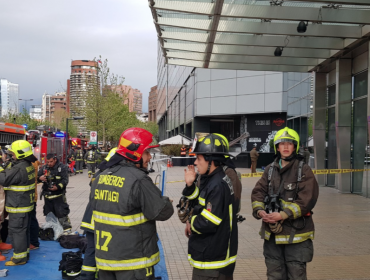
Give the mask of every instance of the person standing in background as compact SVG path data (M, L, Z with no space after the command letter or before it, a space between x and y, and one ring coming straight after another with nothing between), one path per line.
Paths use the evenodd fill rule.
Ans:
M251 164L251 173L256 173L257 162L259 155L259 154L256 149L256 147L253 147L252 151L250 152Z

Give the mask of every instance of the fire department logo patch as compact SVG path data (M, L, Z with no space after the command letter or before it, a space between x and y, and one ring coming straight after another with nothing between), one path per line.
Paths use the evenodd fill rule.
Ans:
M212 205L209 201L207 204L207 209L210 213L212 209Z

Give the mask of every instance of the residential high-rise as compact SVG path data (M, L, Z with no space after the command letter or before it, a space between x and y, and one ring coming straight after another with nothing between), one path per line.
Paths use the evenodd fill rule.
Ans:
M30 107L29 112L31 118L39 121L42 121L43 114L42 113L42 105L31 105L31 109Z
M52 96L48 94L44 93L42 100L42 119L46 121L54 121L59 122L61 117L65 117L67 114L67 104L67 100L66 93L64 92L59 92L61 93L56 93Z
M137 89L133 89L133 111L138 113L142 113L142 93Z
M71 73L70 78L67 82L67 94L66 99L69 100L69 111L71 117L79 116L83 115L83 110L85 107L85 100L88 90L99 84L99 80L97 72L98 68L98 65L96 61L84 60L74 60L71 64ZM73 121L75 126L78 128L79 132L85 131L85 126L83 121Z
M18 113L19 111L19 85L14 83L9 82L7 79L0 79L0 108L1 116L5 116L9 113Z
M151 87L151 89L149 93L148 102L148 115L149 119L148 120L152 122L156 122L156 116L157 98L157 86L153 86L155 87Z

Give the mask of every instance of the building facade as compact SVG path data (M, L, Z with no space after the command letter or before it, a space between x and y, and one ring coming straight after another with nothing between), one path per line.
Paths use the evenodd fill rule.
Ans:
M71 117L81 116L86 103L85 102L87 91L92 89L100 84L98 74L98 65L96 61L84 60L75 60L71 62L71 73L70 78L67 82L67 94L66 98L69 102L69 112ZM79 132L85 131L85 126L84 121L73 121Z
M61 92L57 93L53 94L55 95L50 95L45 93L42 98L42 104L41 108L42 112L42 118L44 121L48 121L50 122L55 121L59 122L60 120L59 119L67 116L68 115L67 104L67 97L66 92Z
M181 133L193 139L195 132L222 133L230 142L247 132L251 135L249 139L240 140L242 151L250 151L254 146L261 152L271 152L269 143L277 131L286 126L287 98L288 85L286 75L280 72L208 69L169 65L165 65L163 57L159 51L158 60L158 84L157 109L156 113L159 126L159 138L162 140Z
M153 86L155 87L151 87L151 89L149 93L148 102L148 120L151 122L155 122L156 120L156 116L157 98L157 86Z
M33 119L40 121L44 120L43 119L42 105L31 105L31 107L29 111L30 117Z
M133 89L133 111L140 114L142 113L142 93L137 89Z
M1 116L4 116L10 113L19 113L19 85L14 83L12 83L6 79L0 79L0 93L1 97L0 100Z

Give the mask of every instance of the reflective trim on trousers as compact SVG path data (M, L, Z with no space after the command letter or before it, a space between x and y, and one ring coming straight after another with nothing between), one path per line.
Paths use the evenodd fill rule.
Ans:
M98 271L97 270L97 268L96 267L84 266L83 264L82 269L83 271L94 272Z
M45 195L45 198L50 199L54 199L63 195L64 194L58 194L60 195L56 195L48 196L50 195Z
M190 196L185 196L190 200L192 200L197 198L199 194L199 189L196 185L195 190Z
M222 221L222 219L221 219L206 209L202 209L204 210L200 214L208 220L217 225L219 225Z
M236 259L237 256L233 256L228 258L227 259L222 261L206 262L196 261L192 259L190 253L188 256L188 259L191 265L196 268L201 269L216 269L225 267L233 263L235 263Z
M11 207L5 206L6 211L9 213L25 213L30 212L34 209L34 205L32 205L28 207Z
M13 253L13 258L15 259L19 259L26 258L27 256L27 252L24 252L20 253Z
M35 184L30 184L32 185L24 186L18 186L12 185L8 187L4 187L4 190L11 191L21 191L23 192L35 189Z
M122 215L102 213L104 212L93 211L93 217L95 222L112 225L123 226L133 226L145 223L147 220L142 212L134 215L120 216Z
M158 252L149 257L150 258L145 257L141 258L126 260L107 260L96 257L96 260L97 268L103 270L115 271L122 270L133 270L145 268L154 266L156 264L160 261L160 257L159 252Z
M65 273L69 276L76 276L80 274L81 272L82 271L77 272L71 271L73 272L67 272Z

